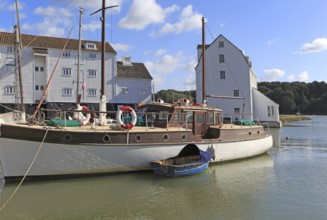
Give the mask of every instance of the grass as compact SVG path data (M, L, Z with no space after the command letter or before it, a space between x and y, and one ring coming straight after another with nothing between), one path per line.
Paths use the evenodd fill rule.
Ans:
M280 115L280 121L283 123L281 124L285 124L293 121L310 120L311 120L311 118L307 116L301 115Z

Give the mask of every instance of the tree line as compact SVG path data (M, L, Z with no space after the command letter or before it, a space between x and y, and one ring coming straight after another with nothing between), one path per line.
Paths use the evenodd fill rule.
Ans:
M265 95L278 104L279 104L279 110L281 114L293 114L299 112L302 114L327 114L327 85L324 81L318 82L319 81L314 81L309 83L301 82L262 82L258 83L258 90Z
M298 112L302 114L327 114L327 86L326 82L322 81L321 82L315 81L309 83L301 82L277 82L262 82L258 83L258 90L266 96L268 97L279 105L279 110L280 114L294 114ZM187 98L192 100L196 103L196 90L186 91L178 91L170 89L168 90L162 90L156 93L155 96L156 100L159 98L168 103L172 103L176 101L181 98Z

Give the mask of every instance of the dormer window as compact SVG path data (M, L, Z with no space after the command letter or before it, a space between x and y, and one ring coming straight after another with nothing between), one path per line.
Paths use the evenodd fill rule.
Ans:
M86 43L85 46L86 49L94 50L98 49L96 47L96 44L92 43Z

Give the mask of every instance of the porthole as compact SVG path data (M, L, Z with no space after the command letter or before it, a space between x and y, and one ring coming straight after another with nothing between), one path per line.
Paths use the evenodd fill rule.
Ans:
M187 135L183 134L182 133L181 138L184 142L186 140L186 136Z
M108 143L111 142L111 138L110 135L106 134L103 136L103 141L104 143Z
M164 134L163 137L164 142L168 141L169 137L168 134Z
M66 134L63 138L63 141L66 143L70 143L72 140L72 136L70 134Z
M142 141L142 136L140 134L136 134L135 137L135 142L139 143L140 142Z

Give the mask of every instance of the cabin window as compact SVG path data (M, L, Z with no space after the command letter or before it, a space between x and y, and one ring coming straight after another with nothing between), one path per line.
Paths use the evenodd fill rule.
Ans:
M64 51L62 55L64 57L70 57L70 51Z
M15 86L6 86L5 89L5 94L7 95L11 95L15 94Z
M71 76L71 70L73 69L69 68L63 68L62 71L62 76L69 77L67 76Z
M225 79L226 78L225 73L225 71L220 71L220 79Z
M88 96L93 97L95 97L97 95L96 92L98 90L94 89L88 89Z
M220 54L219 57L219 63L224 63L225 61L224 54Z
M128 88L122 88L121 90L123 94L128 94Z
M13 46L7 46L7 53L10 54L15 52L13 51L15 51Z
M205 119L204 115L205 116L204 114L196 114L196 123L199 124L204 124L204 119Z
M89 53L89 59L96 59L96 53Z
M214 122L214 113L212 112L207 112L207 124L214 124L215 120Z
M95 78L97 74L97 70L93 69L89 69L88 72L88 77L93 78Z
M224 46L224 41L219 41L219 48L223 48Z
M63 96L72 96L72 88L63 88L62 93Z
M240 114L240 108L234 108L234 114Z
M234 90L233 92L235 97L238 97L239 95L239 90Z

